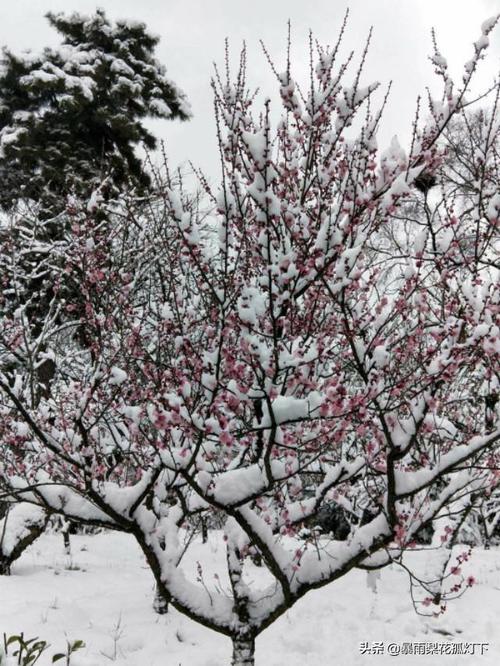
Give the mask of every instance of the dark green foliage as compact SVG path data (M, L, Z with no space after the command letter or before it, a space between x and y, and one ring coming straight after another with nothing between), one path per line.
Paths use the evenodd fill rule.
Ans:
M52 663L65 659L66 666L69 666L71 659L71 655L78 650L85 647L84 641L80 640L76 640L72 642L67 641L67 647L65 653L56 653L52 658Z
M3 637L3 643L4 655L7 656L11 651L12 656L17 658L17 664L20 666L33 666L49 647L47 642L38 638L25 639L23 632L18 635L12 635L8 637L4 632ZM85 647L84 641L80 640L68 641L65 653L57 653L52 656L51 663L55 663L63 659L66 666L70 666L71 662L71 657L73 653ZM2 655L0 649L0 666L3 664Z
M5 655L9 655L9 647L13 650L12 655L17 658L17 664L20 666L32 666L39 659L42 654L48 647L48 643L37 638L25 639L23 632L18 635L13 635L8 638L4 632L3 639Z
M137 144L153 150L157 141L141 122L147 117L187 119L189 115L189 107L182 92L165 76L165 68L153 57L158 38L150 34L143 23L124 21L110 22L101 9L89 18L76 13L69 15L48 13L46 18L64 39L58 49L47 48L39 55L29 53L19 56L4 48L0 72L0 208L8 211L21 200L40 202L44 218L59 213L64 207L66 195L71 191L85 196L106 177L110 189L128 184L147 190L150 180L135 152Z

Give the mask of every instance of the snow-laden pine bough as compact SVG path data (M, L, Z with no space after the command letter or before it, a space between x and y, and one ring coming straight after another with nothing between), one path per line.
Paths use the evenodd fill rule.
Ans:
M411 148L406 154L396 140L379 155L375 138L382 111L373 111L376 85L359 85L366 49L351 85L345 84L349 62L338 64L339 50L311 45L311 82L306 90L295 85L289 62L278 78L284 113L274 130L269 100L258 117L251 111L256 99L246 90L244 50L235 83L216 77L213 85L223 179L216 193L199 173L212 210L173 181L169 173L147 205L126 199L96 216L96 196L90 208L71 205L71 232L41 339L31 340L22 307L2 325L2 355L16 359L15 370L1 375L1 477L4 491L77 519L130 531L141 547L165 600L186 616L232 639L234 666L254 664L255 637L309 591L335 581L355 567L374 568L398 561L433 521L443 529L438 542L446 544L467 507L496 487L499 431L497 409L484 410L498 392L499 298L497 231L499 222L498 161L490 158L499 141L498 85L491 89L491 122L475 157L480 175L465 198L445 170L445 132L454 118L467 118L466 92L497 19L485 22L460 86L454 87L437 47L432 60L445 85L441 101L430 99L428 119L415 118ZM192 571L184 562L201 516L211 530L220 521L227 551L226 571L210 571L210 555ZM50 396L31 406L35 346L49 350L57 368ZM351 528L343 540L302 528L331 503L342 508ZM268 584L258 589L250 573L256 554L267 571ZM59 285L79 285L78 304L56 298ZM449 582L452 596L463 583L459 574ZM448 590L442 589L431 601L445 604ZM427 606L428 596L415 601Z

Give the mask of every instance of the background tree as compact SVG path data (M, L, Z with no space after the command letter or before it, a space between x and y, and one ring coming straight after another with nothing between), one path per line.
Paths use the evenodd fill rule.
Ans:
M56 371L50 394L34 405L30 388L37 380L32 365L22 363L11 378L0 376L0 478L5 497L17 496L69 516L131 532L145 555L164 600L188 617L232 639L234 666L253 666L256 637L310 591L333 582L356 568L375 568L394 562L405 566L404 554L430 522L467 512L472 495L485 494L498 482L491 466L500 438L497 410L486 423L481 392L497 387L499 282L488 258L497 251L490 230L499 223L495 206L469 212L462 220L450 193L441 220L454 229L455 242L434 247L430 228L418 219L399 257L368 244L400 211L421 171L434 169L442 158L439 137L463 105L468 86L495 22L486 21L461 86L455 91L445 79L445 94L426 121L417 123L408 154L395 141L380 154L374 141L381 114L372 111L375 86L360 83L366 52L349 82L347 63L337 63L339 48L311 50L311 78L302 95L289 68L277 75L284 112L275 131L270 124L270 102L254 114L255 97L247 91L244 50L237 77L214 81L216 117L223 170L221 185L216 191L199 175L215 210L208 222L190 197L168 177L161 197L137 214L127 203L104 218L83 203L72 212L72 234L60 278L80 284L81 313L78 324L51 318L47 326ZM222 515L227 564L208 580L202 559L195 569L186 556L195 534L196 517ZM302 533L302 527L330 504L348 508L355 495L364 497L365 520L352 521L346 539ZM23 357L31 334L21 313L5 319L2 354ZM444 591L431 588L416 600L420 608L440 607L467 583L456 569L454 581ZM255 552L268 572L264 587L257 588L251 571ZM82 348L75 336L83 324L90 344ZM445 525L442 545L450 538Z
M0 209L4 210L1 229L1 275L0 317L5 318L16 312L30 329L30 342L26 347L23 359L10 355L1 357L1 370L11 379L19 363L29 364L37 377L31 388L33 405L43 396L48 397L55 369L48 332L55 319L60 322L78 318L80 311L77 300L78 286L59 279L56 299L54 286L71 232L71 216L67 214L68 195L88 195L105 181L98 195L108 197L122 188L149 189L151 181L135 151L136 147L155 149L156 140L143 123L147 117L187 119L190 112L184 95L165 75L165 68L153 57L158 38L150 34L143 23L122 20L113 25L99 9L94 16L47 14L48 20L64 39L58 49L44 49L40 55L28 53L18 56L4 48L0 72ZM74 310L71 314L64 306L65 298L73 302ZM78 339L83 346L88 342L82 333Z
M146 191L152 182L135 151L138 145L152 150L156 145L156 139L143 124L147 117L187 119L190 111L183 94L165 75L165 69L153 57L158 38L150 34L143 23L122 20L112 25L100 9L94 16L47 14L48 21L63 36L63 44L57 49L46 48L40 55L28 54L17 56L5 49L0 76L0 206L12 214L2 225L4 260L2 311L22 305L24 314L33 326L33 338L40 341L33 346L33 361L38 368L40 391L47 393L53 373L53 365L49 356L40 358L49 351L41 338L52 295L54 274L67 234L71 232L65 212L69 193L87 196L100 186L99 195L108 197L115 188L133 187ZM62 299L67 295L62 282L59 293ZM14 210L20 201L24 205L18 213ZM25 208L30 201L34 206L31 211Z
M147 190L151 181L134 149L140 145L150 150L156 147L156 139L143 123L147 117L185 120L191 115L185 96L165 74L165 69L153 56L159 38L150 34L143 23L123 20L111 24L101 9L92 16L47 13L47 20L63 38L59 48L45 48L39 56L29 52L18 56L4 48L0 74L0 207L9 210L21 200L37 202L44 218L64 211L67 194L71 192L87 195L105 179L109 188L131 185Z

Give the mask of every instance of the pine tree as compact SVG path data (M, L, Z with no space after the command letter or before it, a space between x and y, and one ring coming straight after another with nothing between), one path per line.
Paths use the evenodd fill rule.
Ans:
M69 15L48 13L47 19L63 38L60 48L45 48L39 56L28 52L19 56L4 48L0 72L0 206L4 211L12 209L20 200L39 202L43 217L50 217L64 208L66 194L71 191L85 195L106 177L111 188L130 184L146 190L151 183L134 149L139 144L150 150L156 147L156 139L142 123L146 117L186 120L191 115L185 96L165 74L165 69L153 56L159 38L149 33L144 23L122 20L112 24L101 9L90 17L75 13Z

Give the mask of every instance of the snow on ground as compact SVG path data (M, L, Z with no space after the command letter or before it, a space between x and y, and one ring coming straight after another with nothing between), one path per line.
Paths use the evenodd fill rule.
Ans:
M83 639L87 646L72 657L71 666L229 666L231 647L228 639L198 625L172 610L166 616L158 616L152 611L153 579L132 537L122 534L106 533L97 536L72 536L72 562L64 555L61 535L45 534L14 564L12 577L0 577L0 635L24 632L26 637L40 636L52 645L37 664L43 666L50 664L52 654L64 648L66 640ZM438 619L421 618L414 613L409 596L407 575L398 568L383 569L376 594L368 587L366 572L356 571L326 588L309 594L258 638L256 646L256 666L384 666L388 664L431 666L442 663L451 666L492 666L500 663L500 633L497 628L500 611L500 550L475 550L467 571L474 574L477 584L449 606L448 612ZM490 643L485 655L415 655L361 654L359 647L362 641L392 643ZM194 572L197 560L204 562L204 577L211 578L217 561L223 559L223 545L215 534L206 547L197 546L190 562ZM429 558L429 552L412 553L413 558ZM256 567L252 573L257 580L261 571Z

